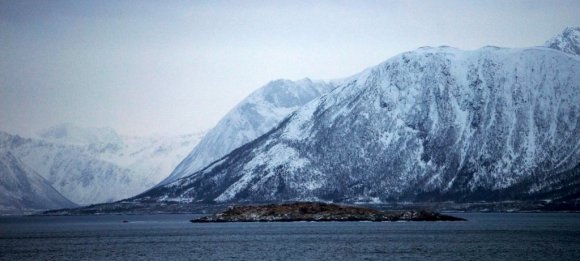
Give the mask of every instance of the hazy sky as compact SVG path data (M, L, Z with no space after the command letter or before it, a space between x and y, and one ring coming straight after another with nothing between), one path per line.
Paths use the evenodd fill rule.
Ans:
M188 133L210 128L241 99L270 80L281 78L296 79L307 77L314 79L330 79L346 77L385 60L398 53L424 46L448 45L464 49L474 49L487 45L522 47L540 45L567 26L580 26L580 1L302 1L108 1L0 0L0 130L28 135L40 129L66 121L81 126L111 126L123 134L136 135Z

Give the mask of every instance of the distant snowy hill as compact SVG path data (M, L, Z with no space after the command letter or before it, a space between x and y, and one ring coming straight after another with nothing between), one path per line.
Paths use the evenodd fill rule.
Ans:
M550 48L559 50L569 54L580 55L580 27L568 27L561 33L555 36L546 42L545 46Z
M168 176L175 168L188 154L198 143L204 136L206 132L200 132L196 133L177 136L137 137L124 137L123 142L119 150L105 150L100 153L99 158L106 161L128 168L137 173L143 178L148 181L148 188L153 186Z
M120 136L114 130L106 128L82 128L66 124L54 127L42 132L39 138L25 138L0 132L0 152L10 152L27 166L43 177L58 191L73 202L82 205L114 201L135 195L148 189L166 177L197 143L203 135L202 133L172 137L155 137L141 138Z
M181 178L201 169L210 163L221 158L234 149L266 133L278 124L287 116L298 108L332 89L332 85L321 81L313 81L307 78L299 81L281 80L272 81L254 92L242 101L225 116L220 121L199 143L177 167L161 184L165 184Z
M200 202L267 202L317 200L342 202L430 201L531 200L536 199L563 200L580 198L580 58L541 47L518 49L487 47L470 52L447 47L423 48L396 56L345 81L335 89L300 108L267 134L236 149L223 158L200 171L190 172L190 176L153 189L130 200L139 202L162 201Z
M26 166L9 152L0 152L0 214L28 214L37 211L59 208L69 208L77 206L57 192L47 181L32 170Z

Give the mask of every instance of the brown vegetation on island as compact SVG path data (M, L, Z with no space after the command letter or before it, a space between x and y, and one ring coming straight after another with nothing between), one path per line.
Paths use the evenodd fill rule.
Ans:
M372 209L355 206L350 206L313 202L299 202L295 203L258 205L234 206L223 212L190 221L195 223L214 222L279 222L302 221L373 221L377 222L386 221L459 221L464 219L429 211L408 211L384 212Z

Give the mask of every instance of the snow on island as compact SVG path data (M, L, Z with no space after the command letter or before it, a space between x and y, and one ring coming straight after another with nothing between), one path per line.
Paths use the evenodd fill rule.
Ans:
M372 221L376 222L389 221L465 221L465 219L460 218L429 211L413 211L384 212L377 210L354 206L348 206L332 204L312 202L299 202L295 203L260 205L234 206L223 212L190 221L196 223L223 222L280 222L303 221Z

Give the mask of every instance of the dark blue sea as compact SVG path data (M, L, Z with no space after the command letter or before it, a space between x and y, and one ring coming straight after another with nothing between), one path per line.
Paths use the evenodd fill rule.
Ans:
M394 222L390 223L352 222L331 222L325 223L303 222L277 223L233 223L195 224L188 222L195 215L136 215L114 216L30 217L0 217L0 260L396 260L401 259L424 260L580 260L580 213L452 213L469 220L465 222Z

